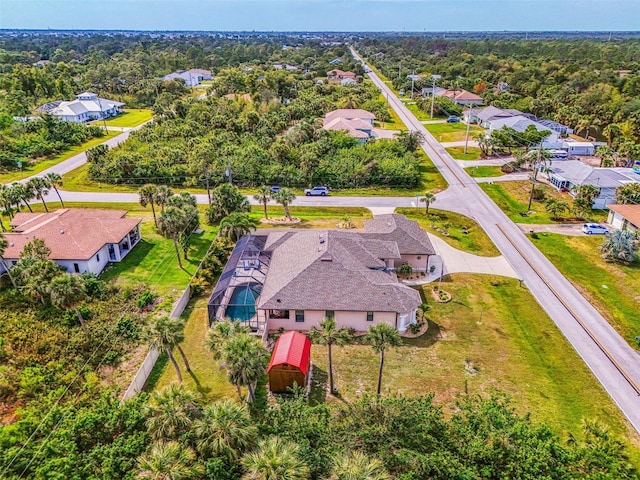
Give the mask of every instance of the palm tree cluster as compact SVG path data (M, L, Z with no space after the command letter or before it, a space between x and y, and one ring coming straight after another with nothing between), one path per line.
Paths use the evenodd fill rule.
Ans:
M173 318L169 316L163 316L155 321L148 330L146 336L149 347L160 352L165 352L173 365L179 382L182 383L182 373L173 353L175 348L180 353L187 371L191 371L189 362L180 344L185 339L184 330L184 322L178 318Z
M62 184L62 179L60 175L56 173L50 173L41 177L36 176L31 178L25 183L15 182L8 186L0 183L0 214L8 216L11 219L25 207L31 212L33 211L31 207L30 202L36 199L42 202L46 213L48 209L45 199L51 189L55 191L63 208L64 204L58 189ZM0 228L3 232L7 230L0 218Z
M296 197L295 193L290 188L281 188L275 192L271 191L270 187L264 185L258 188L258 193L253 198L262 204L264 213L264 218L269 219L267 207L268 203L272 200L282 205L285 213L285 217L288 221L292 221L292 216L291 218L289 207Z
M628 183L621 186L616 189L616 200L618 204L632 204L636 205L640 204L640 183Z

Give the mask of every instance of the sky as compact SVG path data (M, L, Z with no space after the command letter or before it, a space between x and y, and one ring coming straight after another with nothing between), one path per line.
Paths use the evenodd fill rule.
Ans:
M197 30L248 31L506 31L640 31L640 0L331 0L0 0L0 29L53 29Z

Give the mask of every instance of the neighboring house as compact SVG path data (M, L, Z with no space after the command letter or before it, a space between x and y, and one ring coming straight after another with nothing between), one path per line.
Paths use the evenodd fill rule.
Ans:
M615 203L615 192L617 188L625 184L633 182L640 183L640 176L630 168L595 168L576 160L566 160L562 161L552 161L547 173L551 184L559 190L564 191L568 191L573 194L574 187L587 184L596 186L600 189L598 197L594 200L593 208L598 209L604 209L607 205Z
M489 127L487 131L487 136L489 136L493 130L501 130L504 126L511 128L517 132L523 132L532 125L537 131L549 131L550 133L544 140L542 143L542 148L553 149L558 148L562 145L559 140L560 134L557 132L551 130L545 126L522 115L513 116L513 117L493 119L489 123Z
M48 213L17 213L11 223L12 231L3 233L8 243L4 257L9 265L16 263L25 245L36 238L42 239L51 251L50 258L71 273L91 272L98 275L109 262L120 262L140 240L140 219L125 217L127 211L88 209L62 209Z
M305 388L308 380L308 374L310 370L311 346L311 342L307 336L301 333L294 331L288 331L279 336L275 344L267 370L270 391L277 393L290 393L295 383L300 387Z
M468 109L463 112L464 120L465 124L469 119L472 123L476 123L485 128L489 128L492 120L496 120L509 118L520 115L524 116L523 112L513 109L503 109L493 106L489 106L481 109Z
M39 60L33 64L34 66L42 68L51 63L51 61L49 60Z
M359 139L364 142L374 135L373 125L375 117L373 113L360 109L338 109L326 114L323 123L323 128L327 130L341 130L345 131L351 136Z
M482 97L475 94L467 91L463 89L449 90L443 89L439 90L435 89L435 95L440 97L444 97L459 105L482 105L483 101Z
M342 62L343 61L339 58L335 58L335 59L329 62L332 65L336 65Z
M349 85L353 85L357 84L357 81L351 78L346 78L340 81L340 83L341 86Z
M61 120L78 123L107 118L115 116L119 114L124 103L99 97L94 92L84 92L76 96L76 100L70 101L59 101L48 103L39 107L40 111L51 114Z
M574 130L567 126L552 120L542 119L537 121L544 126L553 131L557 132L564 136L569 134L574 133Z
M493 90L495 94L498 94L510 92L510 85L506 82L502 81L497 83Z
M568 140L562 142L561 149L565 150L568 154L578 156L591 156L595 154L596 147L597 145L591 142L584 142Z
M626 230L634 232L638 232L640 229L640 205L616 204L607 205L609 212L607 222L615 228L617 229Z
M169 74L162 77L162 80L168 81L178 79L183 80L186 86L190 87L199 85L202 81L207 80L212 80L213 78L211 71L202 69L191 69L189 70L180 70Z
M347 72L337 69L327 72L327 80L331 83L338 83L343 80L350 79L356 81L356 74L352 72L348 71Z
M273 65L272 65L275 70L282 70L293 71L298 70L298 67L293 65L285 64L275 64Z
M417 291L399 282L395 273L396 268L407 261L415 270L426 271L438 260L426 233L414 222L401 215L390 214L378 216L365 222L364 232L351 232L342 230L278 231L244 237L237 243L213 292L208 305L209 320L228 318L242 321L259 334L280 329L306 331L319 324L326 316L335 318L338 328L342 326L365 332L369 326L385 322L404 332L416 319L416 311L422 302Z

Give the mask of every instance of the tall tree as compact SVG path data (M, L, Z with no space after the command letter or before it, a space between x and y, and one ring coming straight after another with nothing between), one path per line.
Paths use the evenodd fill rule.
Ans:
M183 326L180 320L171 318L167 316L156 320L147 333L147 339L149 347L157 350L166 352L175 369L179 382L182 383L182 375L177 362L173 354L173 349L177 348L183 358L186 370L190 372L190 366L184 353L179 344L184 340Z
M225 342L221 356L222 364L226 370L230 381L237 387L239 397L242 401L241 387L247 387L249 394L249 401L253 402L255 399L254 384L265 374L265 370L268 358L268 353L261 341L258 338L246 333L241 333L232 336Z
M196 462L196 457L195 453L191 448L184 446L176 441L156 443L152 445L149 451L141 456L138 461L139 471L138 478L148 478L154 480L188 480L201 478L204 473L204 468Z
M326 318L319 324L320 328L314 327L309 331L309 336L314 343L327 346L329 377L329 390L331 395L335 395L335 390L333 373L332 350L333 345L342 346L347 344L351 341L353 336L351 332L346 327L336 328L335 318Z
M147 430L152 439L159 441L168 440L177 440L184 434L191 431L194 422L201 414L195 396L181 385L173 383L159 391L153 392L145 408L145 412Z
M159 230L163 236L169 238L173 241L180 269L184 269L178 245L184 243L183 235L187 233L191 234L191 230L187 231L192 223L193 219L189 212L174 206L169 206L160 215L158 219Z
M269 437L259 442L256 450L246 454L242 459L242 465L246 473L242 480L308 480L310 474L308 465L302 458L300 448L296 443L277 437Z
M28 208L30 212L33 212L29 202L34 198L34 193L31 188L27 188L26 184L23 184L15 182L10 186L11 192L11 196L13 200L13 204L15 205L17 210L19 210L22 203Z
M427 190L421 198L420 196L420 202L425 203L426 214L428 217L429 209L430 205L436 202L436 196L432 193L428 191Z
M141 187L139 191L139 201L140 205L144 208L148 205L151 207L155 225L158 229L158 224L155 209L156 199L158 192L158 187L153 184L148 184Z
M220 222L219 234L224 237L236 242L243 236L249 234L251 231L256 229L258 222L246 213L234 213L223 218Z
M12 275L9 267L4 259L4 255L7 247L8 247L8 242L0 232L0 265L2 265L7 273L12 284L15 289L17 286L15 280Z
M61 187L63 184L62 177L58 173L53 172L46 174L44 177L48 183L50 188L53 188L60 201L62 208L64 208L64 203L59 192L58 187Z
M272 198L278 203L282 205L285 213L286 220L292 221L289 209L290 204L295 200L296 196L292 190L288 188L281 188Z
M573 188L575 199L583 202L589 205L593 208L593 203L600 193L600 188L594 185L588 184L583 184Z
M365 342L370 345L371 345L374 351L380 354L379 369L377 387L377 395L381 394L382 376L385 356L385 352L387 349L400 346L402 342L401 338L397 330L391 325L387 323L381 323L370 327L365 337Z
M32 177L25 185L28 190L32 191L34 195L37 199L42 201L45 211L48 212L48 208L45 201L44 197L48 194L49 190L49 183L45 178L41 177Z
M87 298L85 283L81 276L66 273L53 279L50 285L51 302L54 307L62 309L72 309L74 310L83 329L86 333L86 328L84 319L78 307L79 304Z
M617 188L615 196L617 204L640 204L640 183L627 183Z
M213 225L218 224L221 219L233 213L238 213L249 212L251 207L246 197L234 186L228 183L225 183L213 189L211 197L211 204L207 211L208 222Z
M156 204L160 206L162 212L164 212L164 209L167 204L169 200L174 194L170 187L165 185L161 185L157 187L156 195L155 196Z
M253 198L259 202L263 205L264 217L266 219L268 219L268 211L267 207L268 203L272 198L272 194L269 186L263 185L258 188L257 193Z
M196 438L196 449L205 458L212 456L224 457L229 462L235 463L241 455L251 447L258 435L258 431L246 405L235 403L229 400L211 403L203 409L201 417L194 422L193 431Z
M245 326L240 322L235 320L224 319L226 320L216 320L213 326L209 330L206 335L205 344L210 351L214 353L214 359L218 360L221 358L226 342L232 337L238 334L248 334L250 330L249 327Z

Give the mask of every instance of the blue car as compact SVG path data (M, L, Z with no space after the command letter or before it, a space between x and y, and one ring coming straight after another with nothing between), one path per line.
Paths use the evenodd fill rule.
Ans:
M456 123L460 122L460 118L456 116L449 116L446 121L448 123Z
M282 187L278 186L271 186L270 188L270 192L274 194L281 190Z

